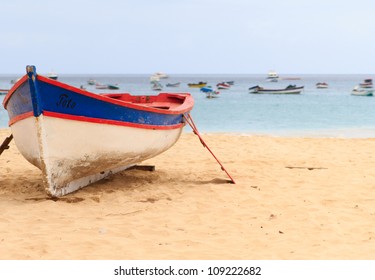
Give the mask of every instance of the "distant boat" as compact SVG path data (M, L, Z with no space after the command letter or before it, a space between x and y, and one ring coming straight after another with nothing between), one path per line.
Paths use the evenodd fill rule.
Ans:
M228 89L232 86L231 85L225 82L221 82L223 83L219 83L215 86L219 89Z
M266 89L257 85L248 89L250 93L259 94L267 94L265 93L272 94L300 94L304 88L304 86L297 87L296 85L289 85L285 88L279 89Z
M87 84L91 85L95 85L96 84L96 80L92 79L89 79L87 82Z
M201 90L200 91L204 92L205 93L207 98L214 98L218 97L219 93L220 93L219 91L215 91L210 87L203 87L199 89Z
M8 93L9 89L0 89L0 95L6 95Z
M168 78L168 75L164 73L160 72L157 72L155 73L150 76L150 80L151 82L156 81L160 81L158 80L162 79Z
M178 83L168 83L167 82L166 87L179 87L180 86L180 82L176 82Z
M106 84L104 84L96 83L95 86L96 89L108 89L108 85Z
M108 84L107 87L108 85L108 89L114 90L118 90L120 87L116 84Z
M272 70L271 71L270 70L266 79L267 81L272 82L278 82L279 78L279 77L278 73Z
M215 98L219 97L220 92L216 91L212 91L210 92L206 92L206 98Z
M184 115L189 113L193 107L194 101L190 94L163 93L155 96L131 95L127 93L105 94L101 95L79 89L73 86L62 83L37 74L34 66L27 66L27 74L10 89L3 102L4 107L8 112L9 122L16 145L22 155L32 164L41 170L44 188L50 196L57 197L70 193L115 173L122 171L143 161L154 157L166 151L177 142L185 125Z
M358 96L373 96L373 89L370 89L362 88L359 86L355 86L352 91L351 94L351 95Z
M163 87L159 82L155 81L154 83L153 81L151 88L153 89L151 90L159 91L163 89Z
M199 83L188 83L188 86L192 88L201 88L206 86L207 84L207 82L204 82L200 81Z
M52 72L51 72L46 75L46 76L51 79L56 80L58 79L58 75L56 73Z
M12 84L14 84L20 80L22 78L17 78L19 79L13 79L9 82Z
M168 75L162 72L157 72L152 75L160 78L160 79L164 79L170 77Z
M151 74L150 79L151 84L152 82L156 82L160 81L160 77L156 75L152 75Z
M320 82L316 83L316 88L320 89L324 89L328 88L328 84L325 82Z
M359 84L361 88L371 88L373 87L373 83L372 79L365 79L364 82Z

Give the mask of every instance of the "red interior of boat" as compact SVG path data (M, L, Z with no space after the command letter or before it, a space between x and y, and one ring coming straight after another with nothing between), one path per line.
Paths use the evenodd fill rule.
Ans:
M137 96L138 95L122 94L102 94L105 96L117 100L124 102L131 103L148 107L167 110L174 109L182 105L185 101L187 95L172 94L174 95L168 94L163 94L163 93L156 96L141 95Z

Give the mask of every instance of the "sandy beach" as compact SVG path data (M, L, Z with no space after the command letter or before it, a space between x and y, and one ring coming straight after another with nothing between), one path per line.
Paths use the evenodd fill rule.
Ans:
M128 170L105 179L57 200L52 200L47 197L42 185L41 172L20 155L14 143L0 157L0 259L7 259L173 259L184 260L197 259L361 259L375 259L375 155L375 139L305 138L288 138L265 136L247 136L235 134L203 134L205 140L236 181L235 185L228 183L226 175L194 134L184 133L176 145L163 154L142 164L157 166L155 171ZM10 134L10 129L0 129L0 141Z

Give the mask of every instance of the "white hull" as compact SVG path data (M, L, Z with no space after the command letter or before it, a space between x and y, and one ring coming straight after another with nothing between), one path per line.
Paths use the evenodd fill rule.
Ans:
M42 170L44 187L51 196L61 196L74 191L114 173L121 171L144 160L151 158L163 152L169 148L178 140L183 128L160 130L145 129L133 127L93 123L42 116L37 118L30 117L15 123L11 127L17 147L23 156L30 162Z

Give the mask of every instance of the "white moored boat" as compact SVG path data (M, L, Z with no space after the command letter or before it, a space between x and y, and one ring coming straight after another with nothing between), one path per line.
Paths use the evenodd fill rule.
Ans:
M373 96L373 89L362 88L359 86L355 86L352 91L351 94L351 95L360 96Z
M325 82L320 82L316 83L316 88L321 89L327 89L328 88L328 84Z
M304 87L305 86L302 86L298 87L294 85L290 85L285 88L280 89L276 89L268 88L268 89L261 87L257 85L248 89L250 93L259 94L267 94L265 93L272 94L299 94L303 91Z
M272 82L278 82L279 78L279 76L277 72L273 71L269 71L268 75L266 79L267 81Z

